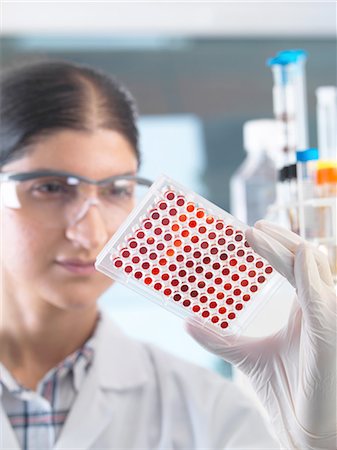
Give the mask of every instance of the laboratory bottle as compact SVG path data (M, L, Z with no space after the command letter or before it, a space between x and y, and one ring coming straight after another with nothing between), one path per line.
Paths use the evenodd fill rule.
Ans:
M277 168L282 157L281 153L284 145L283 140L283 130L281 122L273 119L262 119L245 122L243 129L243 136L244 148L246 152L246 158L233 175L230 180L230 203L231 213L240 220L252 226L259 219L265 218L268 208L275 200L276 194Z

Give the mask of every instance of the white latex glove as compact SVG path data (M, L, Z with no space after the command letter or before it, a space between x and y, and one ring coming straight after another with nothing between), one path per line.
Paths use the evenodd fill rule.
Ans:
M337 323L336 306L336 296L329 267L325 256L294 233L266 221L260 221L246 232L246 238L257 253L268 260L271 265L289 280L296 289L297 297L295 301L286 326L274 335L262 338L241 337L235 341L228 338L217 337L196 325L187 323L188 331L202 346L236 366L248 376L259 397L266 408L282 445L287 449L307 449L337 450L336 397L336 327Z

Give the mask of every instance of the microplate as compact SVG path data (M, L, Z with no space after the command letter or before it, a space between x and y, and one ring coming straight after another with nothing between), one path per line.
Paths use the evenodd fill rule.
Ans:
M285 280L267 261L256 253L245 239L245 230L249 227L228 213L165 175L161 175L153 184L139 205L135 208L99 254L95 265L96 269L142 294L150 300L180 316L196 322L218 335L240 335L266 301L272 297Z

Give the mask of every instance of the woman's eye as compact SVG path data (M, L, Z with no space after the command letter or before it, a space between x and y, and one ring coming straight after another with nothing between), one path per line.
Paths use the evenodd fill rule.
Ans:
M63 183L59 181L47 181L34 185L32 189L33 193L44 195L58 195L68 194L70 191L70 187L65 183Z
M123 198L129 198L133 197L134 189L134 187L129 185L127 186L119 186L113 185L106 188L105 193L111 197L118 199Z

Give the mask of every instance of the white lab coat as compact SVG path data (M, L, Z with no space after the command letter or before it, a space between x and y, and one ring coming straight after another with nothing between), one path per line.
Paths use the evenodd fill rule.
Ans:
M54 448L71 450L80 449L119 449L166 450L180 449L241 449L280 449L279 444L275 441L262 418L250 400L246 398L234 384L207 370L183 361L166 353L152 345L142 343L127 337L103 312L102 322L97 334L95 358ZM14 432L1 405L0 416L0 449L19 449Z

